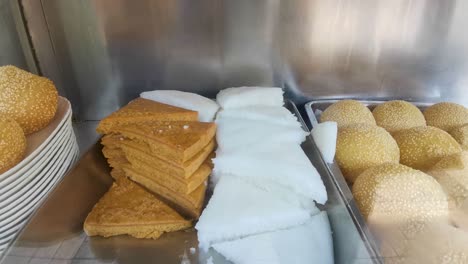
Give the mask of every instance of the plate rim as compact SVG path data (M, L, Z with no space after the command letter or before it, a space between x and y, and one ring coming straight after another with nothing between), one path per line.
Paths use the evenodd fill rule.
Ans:
M7 178L11 179L8 181L0 181L0 190L6 189L13 184L17 184L26 180L27 177L34 177L29 175L32 174L31 170L37 171L42 166L43 169L47 164L53 157L54 154L56 154L55 150L56 151L65 140L66 142L67 136L71 135L70 131L68 130L58 136L57 140L48 146L47 150L44 150L44 152L34 163L30 163L26 166L21 169L21 173L16 173ZM0 199L5 195L7 191L0 194Z
M53 141L48 144L47 148L43 149L41 154L36 157L33 161L27 164L26 164L16 172L3 179L0 179L0 190L6 186L7 186L16 181L16 179L23 177L21 176L23 175L29 171L31 167L38 163L43 162L43 158L44 154L46 154L51 151L51 150L63 136L71 132L69 131L73 130L71 120L70 123L66 125L61 133L55 136Z
M61 129L65 126L65 122L69 119L71 120L72 111L71 104L68 99L64 97L58 96L59 100L63 100L65 103L67 108L66 112L64 116L57 126L45 140L32 152L26 157L13 167L8 170L0 175L0 182L9 177L10 175L15 174L20 170L27 164L31 163L42 151L45 147L49 145L50 141L54 138L55 135L59 133Z
M58 179L60 174L62 174L65 169L69 164L71 155L66 156L62 156L61 159L56 160L57 163L47 168L47 171L40 171L49 176L40 178L42 180L40 184L45 184L43 190L37 189L35 190L39 192L30 200L26 204L24 200L15 205L20 209L15 211L4 218L0 220L0 225L2 226L7 225L11 222L13 222L29 211L34 210L35 205L33 201L37 202L44 198L46 195L41 195L44 190L48 191L47 187L53 183L54 179ZM23 210L20 215L16 215L22 208ZM70 144L70 145L64 147L69 149L73 146ZM24 203L22 207L17 206L22 203ZM21 222L23 220L19 220L15 225ZM8 229L2 230L2 232L8 231ZM23 194L19 196L24 196ZM5 225L5 221L7 222ZM14 221L7 221L12 220Z
M29 220L33 213L38 207L41 203L46 197L46 195L42 195L41 197L35 197L34 201L36 201L35 205L36 206L27 210L28 215L24 217L8 230L7 228L6 232L11 231L10 235L7 235L6 239L2 237L2 240L7 241L4 245L6 247L4 248L6 251L24 226ZM58 164L62 166L54 167L59 169L56 170L55 177L50 177L49 178L44 187L43 191L46 190L46 194L49 193L60 180L73 163L74 154L70 152L68 156L64 158L63 162ZM73 148L73 143L69 147ZM56 177L56 176L60 175L60 177ZM1 251L1 245L0 248Z

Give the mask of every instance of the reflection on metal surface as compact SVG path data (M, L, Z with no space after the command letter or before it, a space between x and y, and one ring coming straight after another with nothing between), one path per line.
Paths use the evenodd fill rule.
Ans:
M283 16L279 21L285 21L280 28L284 60L288 62L294 77L289 80L301 92L309 96L320 97L377 96L387 96L428 98L444 98L468 101L458 97L466 89L458 84L466 81L468 54L468 38L466 34L460 34L468 24L468 18L465 14L468 10L468 4L464 1L403 0L389 1L355 1L347 0L315 1L282 1Z
M171 1L161 0L129 1L125 0L73 1L50 0L46 1L23 0L27 20L38 22L31 26L34 45L38 47L37 51L45 74L57 81L74 106L76 117L82 120L97 120L115 110L143 91L158 89L176 89L196 92L213 97L219 89L226 86L256 84L272 85L271 55L276 14L279 1L223 1L209 0L195 1L183 0ZM38 31L50 33L50 39L34 33ZM40 7L44 10L43 16L36 14Z
M468 103L468 98L463 96L468 84L468 40L465 28L468 24L468 1L398 0L393 1L351 0L294 0L223 1L209 0L194 1L184 0L171 1L89 0L78 1L42 0L23 0L27 20L31 22L31 37L44 73L59 81L65 95L71 99L79 119L100 119L143 91L154 89L171 89L188 90L212 96L219 90L228 86L249 85L285 85L289 89L289 95L297 100L322 97L370 97L439 98ZM50 33L49 40L37 33ZM43 16L37 14L43 9Z

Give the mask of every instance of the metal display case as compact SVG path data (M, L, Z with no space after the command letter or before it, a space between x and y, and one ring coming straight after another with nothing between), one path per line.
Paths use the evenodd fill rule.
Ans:
M362 237L363 241L365 241L370 248L369 250L374 253L382 262L385 258L380 251L380 243L371 232L364 218L359 210L352 194L350 186L345 179L337 163L327 164L323 162L324 165L331 175L330 177L334 180L339 192L343 197L346 202L346 205L348 212L354 221ZM323 99L307 102L304 107L307 115L310 126L313 129L319 122L320 114L327 108L334 103L340 101L340 99ZM355 99L371 109L380 104L390 100L396 100L391 98L386 99L382 98L378 99L368 99L362 100L356 97ZM423 111L434 103L428 102L418 102L412 101L411 103Z
M115 261L119 263L146 263L154 261L158 263L180 263L183 257L194 263L205 263L208 257L212 256L216 263L228 263L224 258L212 250L205 254L198 250L196 232L194 229L166 234L158 240L144 240L123 236L107 238L95 237L88 237L84 234L82 226L85 218L94 205L110 186L112 181L107 163L101 152L102 145L98 142L85 154L75 168L69 172L32 217L29 223L20 234L4 258L4 263L15 261L31 262L70 261L78 263L89 261L93 263L106 263ZM370 244L369 235L363 233L364 228L355 224L356 220L348 213L349 199L344 196L331 172L321 158L320 153L309 135L302 146L304 151L320 174L327 190L329 199L321 209L327 211L332 231L334 247L334 256L336 263L380 263L379 257ZM307 131L307 128L294 103L288 101L286 105L289 110L296 115ZM190 248L197 249L195 254L190 254Z

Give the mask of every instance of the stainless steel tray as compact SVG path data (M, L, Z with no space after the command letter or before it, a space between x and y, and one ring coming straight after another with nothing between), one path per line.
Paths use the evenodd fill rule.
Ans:
M380 242L373 236L357 206L349 186L336 162L330 164L326 164L320 155L320 158L330 172L333 180L341 196L346 202L346 206L350 215L353 219L354 223L367 247L369 251L381 261L385 258L380 253ZM332 104L344 99L351 99L349 98L345 98L341 99L327 99L312 101L305 104L305 110L309 119L311 128L318 124L318 120L321 113ZM368 107L372 110L377 105L393 99L389 98L388 100L365 100L355 99ZM416 102L409 100L405 100L410 102L423 111L434 103L422 102Z
M213 263L230 263L214 251L203 254L198 250L196 233L194 229L166 234L158 240L145 240L122 236L108 238L94 237L87 237L82 229L84 219L94 205L110 186L112 181L107 163L102 155L100 143L96 143L82 158L75 167L64 178L35 213L29 223L22 231L3 259L3 263L170 263L206 263L207 258L213 256ZM327 211L333 233L335 263L379 263L379 259L368 248L347 209L348 201L343 198L328 168L321 159L317 148L309 136L302 146L307 155L321 175L328 192L329 199L327 203L322 209ZM287 102L286 107L297 116L306 129L304 121L293 103ZM197 248L196 254L190 254L190 248ZM184 259L191 262L182 262Z

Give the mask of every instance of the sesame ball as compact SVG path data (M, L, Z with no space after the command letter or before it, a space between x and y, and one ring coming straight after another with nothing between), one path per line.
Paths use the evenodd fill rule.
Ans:
M371 167L387 163L399 163L400 153L397 143L387 131L380 127L366 124L355 124L339 129L337 140L336 159L342 171L344 176L348 182L353 183L358 175L367 169Z
M453 129L449 131L450 135L458 142L463 150L468 150L468 124L466 124L461 126L460 126Z
M367 107L361 103L357 101L353 100L342 100L331 105L323 112L320 118L320 122L332 121L337 122L339 128L349 125L363 123L361 124L377 125L371 111Z
M53 83L46 78L41 77L12 66L2 66L0 69L0 115L14 119L22 128L26 135L33 133L47 126L54 116L57 110L58 98L58 93Z
M21 161L24 156L26 148L26 139L22 129L16 121L4 117L0 117L0 174L5 172L14 166Z
M424 112L424 116L426 120L428 126L436 127L448 132L453 129L468 123L468 109L461 105L453 103L447 102L444 102L435 104L428 108Z
M426 122L424 116L420 110L415 106L410 103L404 101L398 100L393 101L389 101L379 105L372 112L378 126L382 127L391 133L398 132L396 131L407 129L414 127L422 126L426 126Z
M434 177L441 185L448 196L450 209L459 209L468 199L468 152L462 152L457 154L445 157L432 167L428 174Z
M400 149L400 163L415 169L426 171L443 158L447 156L461 152L461 148L457 142L446 132L440 129L429 126L424 127L417 127L397 132L393 135Z
M434 178L422 172L400 164L385 164L373 167L367 170L357 178L352 188L353 195L360 210L364 217L369 217L386 219L390 218L403 223L443 218L448 216L448 205L447 198L442 188Z

